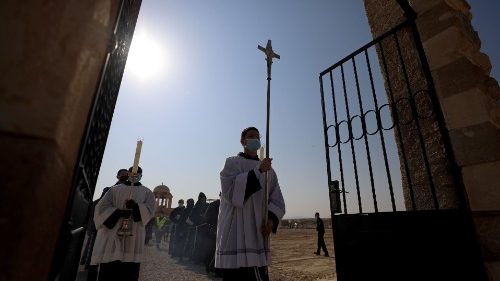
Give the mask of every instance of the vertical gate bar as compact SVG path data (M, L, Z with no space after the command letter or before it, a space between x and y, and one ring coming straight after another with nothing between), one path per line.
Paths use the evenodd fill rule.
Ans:
M412 110L415 115L415 124L417 128L419 142L422 150L422 154L424 158L424 164L432 194L434 206L436 210L439 210L439 203L437 199L434 181L430 167L430 163L429 163L427 154L427 150L425 146L425 142L423 138L419 120L417 109L412 93L408 75L405 64L404 59L402 55L398 37L397 33L396 31L393 35L395 39L397 50L398 56L401 63L403 74L405 81L406 87L410 96L409 100Z
M397 130L398 139L400 146L401 144L401 149L400 149L403 159L404 168L410 193L410 198L412 205L412 210L417 210L415 198L412 181L408 165L408 162L406 154L406 149L403 141L402 136L399 120L399 113L397 112L397 108L396 103L392 89L392 85L390 77L383 47L383 41L377 44L380 48L380 52L382 59L382 63L384 67L384 73L387 80L389 96L391 101L392 106L391 108L393 119L394 124Z
M437 96L436 89L433 80L431 71L426 57L425 52L418 30L415 20L416 14L412 13L407 17L410 22L410 27L412 31L417 52L420 60L423 73L426 79L429 96L433 105L433 110L434 110L443 145L445 149L449 167L451 167L453 180L456 187L461 186L461 196L458 195L462 209L467 207L465 189L462 181L460 168L459 168L451 145L451 141L446 126L445 119L441 110L439 100Z
M371 186L374 205L374 209L377 214L378 211L378 207L375 189L373 174L371 157L370 150L368 142L366 123L364 119L364 111L362 103L362 99L360 89L358 76L356 63L355 61L355 57L352 57L351 61L352 61L354 71L357 94L360 110L360 116L362 124L362 128L364 137L365 147L367 154L367 158L369 170L370 182Z
M379 130L379 134L383 153L385 168L387 176L389 189L390 193L392 208L393 212L396 212L395 200L392 181L388 160L386 147L384 133L383 135L384 128L383 130L379 109L376 93L374 85L373 78L370 61L367 49L363 52L365 53L365 57L368 69L369 76L372 95L374 103L376 110L377 126Z
M362 213L362 208L359 181L357 167L357 163L355 153L354 143L352 131L352 127L350 124L351 119L349 109L347 93L345 79L343 64L341 64L342 81L343 85L344 95L346 110L348 126L351 148L353 159L353 164L355 176L356 188L357 192L358 202L359 213Z
M325 101L324 97L323 80L323 76L320 75L319 79L320 84L321 100L322 111L323 123L324 139L325 143L326 161L327 172L328 184L332 179L330 161L329 146L327 121L326 118Z
M333 79L332 71L330 71L329 74L330 80L330 84L332 91L332 95L333 99L332 99L334 111L335 125L335 129L336 137L338 142L337 145L337 149L339 157L339 167L341 179L342 187L343 202L344 208L344 213L347 214L346 194L345 189L345 185L343 167L341 148L340 145L341 145L340 136L338 128L338 117L336 103L335 93Z

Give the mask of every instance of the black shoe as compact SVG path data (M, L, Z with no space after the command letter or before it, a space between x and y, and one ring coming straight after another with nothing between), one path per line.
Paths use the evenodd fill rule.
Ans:
M329 253L327 251L324 255L325 257L329 257Z
M314 252L315 255L320 255L320 253L318 252Z

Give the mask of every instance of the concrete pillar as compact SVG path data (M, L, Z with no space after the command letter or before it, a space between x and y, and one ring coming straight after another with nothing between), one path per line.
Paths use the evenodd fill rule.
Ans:
M470 6L463 0L419 0L410 2L418 15L417 23L435 84L439 100L457 163L461 170L461 175L464 183L467 202L474 218L483 256L490 280L500 280L500 191L498 177L500 173L500 91L497 81L489 76L491 68L488 56L480 52L480 39L471 24ZM394 0L365 0L365 6L372 31L375 37L403 20L402 11Z
M3 244L0 253L0 280L47 280L70 191L72 178L87 120L118 12L120 1L106 0L81 1L77 0L25 1L6 0L0 2L0 27L3 40L0 47L0 145L2 152L0 167L3 176L0 191L0 227Z

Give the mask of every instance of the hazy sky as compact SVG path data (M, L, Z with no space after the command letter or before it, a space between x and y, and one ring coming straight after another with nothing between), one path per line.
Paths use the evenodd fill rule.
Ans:
M281 1L189 1L143 0L131 52L122 83L94 197L99 197L103 188L114 183L117 169L131 167L137 138L143 138L144 142L140 165L144 170L142 183L151 189L162 183L170 187L176 207L178 199L196 198L201 190L210 198L216 198L220 189L219 173L226 158L241 151L239 140L242 128L256 125L265 141L266 69L263 53L256 49L258 44L264 45L268 39L272 39L274 50L282 56L273 65L271 116L271 154L287 206L287 217L312 217L317 210L329 218L329 208L320 97L318 77L320 72L369 41L371 36L361 0ZM500 61L498 31L491 28L500 12L500 1L472 0L473 22L483 41L483 50L489 54L494 65L493 72L497 79L500 75ZM153 61L148 61L148 56L153 55ZM139 61L132 56L142 57Z

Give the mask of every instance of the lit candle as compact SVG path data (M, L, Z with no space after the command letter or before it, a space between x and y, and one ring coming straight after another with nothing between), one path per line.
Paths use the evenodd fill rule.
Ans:
M265 155L265 151L264 146L261 146L259 153L260 151L260 157L259 155L260 160L263 160L265 156L263 155Z
M135 154L132 171L132 175L137 175L139 161L141 152L142 146L143 141L142 140L138 140L137 143Z

